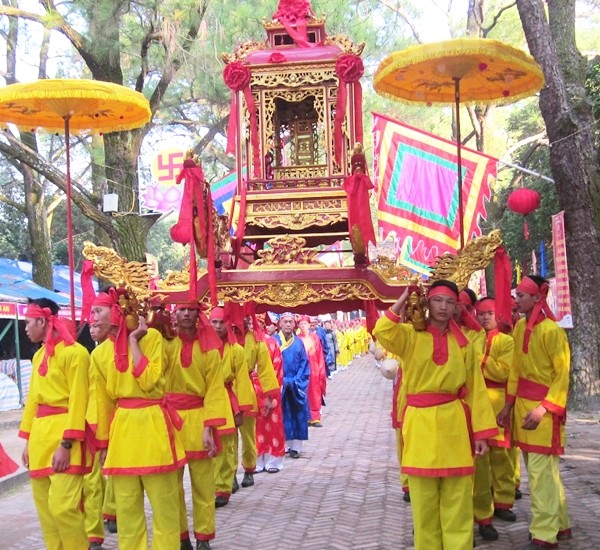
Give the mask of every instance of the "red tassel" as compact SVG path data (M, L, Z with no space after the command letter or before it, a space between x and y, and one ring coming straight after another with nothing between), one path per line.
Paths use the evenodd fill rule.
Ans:
M524 221L524 236L525 240L529 240L529 236L530 236L528 224L526 218Z
M494 264L495 295L496 313L496 319L498 323L502 328L507 327L512 328L511 299L511 292L512 270L510 259L503 246L496 249Z

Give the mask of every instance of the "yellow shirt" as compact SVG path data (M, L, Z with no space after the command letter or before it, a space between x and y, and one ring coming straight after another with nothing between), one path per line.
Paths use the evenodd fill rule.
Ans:
M81 474L89 472L91 468L91 460L88 449L82 444L85 438L85 418L88 401L89 383L89 354L83 346L77 343L67 346L60 342L55 345L54 355L48 358L48 368L45 376L39 375L39 368L45 353L44 345L36 352L32 360L32 376L29 392L20 427L19 436L28 440L29 468L31 477L42 477L54 474L51 464L53 456L63 438L73 440L71 451L71 466L64 473ZM57 409L47 411L51 414L44 415L45 406L60 408L67 410L61 414Z
M159 404L165 393L166 388L163 357L163 339L160 333L154 329L148 329L147 334L138 342L145 360L134 366L131 350L128 350L129 362L126 372L118 372L114 360L114 343L112 338L105 340L93 351L91 356L96 386L98 423L96 436L100 447L108 448L103 471L109 475L141 475L171 471L185 465L184 450L172 418L164 407ZM132 407L126 403L128 399L139 399L139 405Z
M280 388L268 349L265 342L261 340L257 342L252 332L246 332L244 349L246 353L246 359L248 368L250 373L256 372L262 390L265 396L276 398L280 395ZM258 409L256 399L254 400L253 413L257 413Z
M535 325L531 334L527 354L522 349L527 319L522 319L517 322L513 334L515 345L514 356L507 389L507 401L514 402L513 417L513 432L515 443L525 451L546 454L564 454L565 430L564 424L569 387L570 365L570 349L565 331L555 322L547 318ZM529 411L541 404L548 410L535 430L522 430L523 421ZM534 383L543 395L532 399L525 397L526 390L519 388L519 378Z
M191 365L184 367L181 363L181 353L183 342L179 336L171 340L164 340L163 347L166 368L167 392L167 399L173 399L173 402L184 422L180 435L188 459L208 458L208 452L204 449L203 434L203 428L220 426L225 424L227 419L231 414L228 396L225 390L222 372L219 365L220 359L218 350L202 352L197 341L193 341ZM192 397L192 405L194 397L202 398L203 406L187 406L176 400L182 397L184 401L187 396Z
M398 398L398 413L402 428L403 447L402 472L411 475L437 477L471 475L474 471L474 464L471 435L476 439L486 439L497 433L496 423L474 347L472 343L460 347L452 333L447 335L448 359L444 365L438 365L433 362L433 335L426 331L415 331L411 324L400 323L390 315L380 317L375 327L374 335L381 346L402 359L402 382ZM451 400L443 404L424 406L409 405L407 401L415 395L428 394L447 394ZM451 396L461 395L466 391L465 397L452 400Z

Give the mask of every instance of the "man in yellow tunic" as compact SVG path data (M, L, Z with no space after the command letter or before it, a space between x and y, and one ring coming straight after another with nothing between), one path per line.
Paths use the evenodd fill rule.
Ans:
M532 275L523 278L516 291L516 298L519 309L526 317L518 321L513 332L515 351L507 388L507 403L498 416L498 424L509 427L511 412L515 442L521 449L528 472L531 498L532 517L529 529L532 539L526 550L558 547L557 540L571 538L571 532L564 489L559 470L559 456L564 454L566 406L569 387L570 353L568 341L564 330L558 326L547 304L548 283L540 277Z
M88 400L88 381L89 355L86 349L75 341L65 322L58 318L59 307L54 301L43 299L30 300L26 313L26 333L33 343L44 343L34 356L30 389L18 436L27 440L22 456L24 466L29 468L33 495L47 550L82 550L88 546L83 513L80 506L84 475L91 470L91 457L86 440L85 417Z
M120 550L147 550L147 531L144 507L144 492L148 496L153 514L152 550L172 550L180 545L179 520L179 496L177 478L177 470L185 465L184 449L175 431L181 428L182 421L177 412L165 399L165 379L162 335L156 330L147 328L144 317L140 317L136 328L129 333L119 301L127 297L119 291L111 288L108 293L99 293L92 309L92 322L102 325L111 325L110 336L91 353L98 409L97 443L104 461L103 473L113 476L117 515L119 519L118 539Z
M245 325L244 350L246 354L246 362L254 391L254 398L252 411L244 415L243 422L239 428L242 444L242 466L244 470L244 475L241 485L246 488L254 485L254 473L256 469L257 454L256 437L256 418L259 412L255 386L259 386L265 397L265 405L270 411L275 405L274 399L278 398L280 394L280 388L268 349L263 339L264 334L253 316L247 316L244 321ZM236 437L235 457L238 457L238 437Z
M486 532L494 528L491 523L493 515L506 521L516 521L516 516L511 509L514 503L515 485L514 467L510 451L511 443L510 429L500 428L499 434L487 441L490 448L489 454L476 458L476 471L474 487L474 505L475 517L482 535L486 539ZM496 319L495 299L487 297L480 299L476 306L478 323L486 330L486 342L485 353L481 365L489 397L496 416L502 410L506 400L506 388L514 350L514 342L511 336L500 333Z
M221 444L221 450L215 459L215 507L221 507L227 505L231 496L237 464L237 457L235 453L235 441L237 429L242 423L245 414L251 414L256 397L249 377L244 348L237 341L230 323L226 322L224 308L217 307L212 309L209 318L214 329L221 340L220 357L220 363L226 389L229 397L230 409L229 414L224 425L218 427L218 433Z
M473 546L473 519L472 476L474 472L474 455L483 455L487 450L487 438L497 434L496 423L474 347L453 319L458 300L458 290L455 284L447 281L436 281L430 288L428 296L429 316L426 329L418 332L411 324L399 322L409 294L409 288L375 325L374 336L380 345L402 359L403 376L398 399L398 413L402 428L402 469L408 476L414 523L415 550L471 550Z
M212 457L216 456L217 448L214 435L216 427L225 424L225 407L229 407L228 397L225 390L219 355L220 340L196 302L176 305L175 314L178 336L164 342L164 355L166 364L167 392L167 401L177 409L184 422L180 433L187 459L192 491L194 536L197 550L210 550L210 542L215 536L215 481ZM180 468L178 474L181 550L193 550L189 535L183 484L184 469Z

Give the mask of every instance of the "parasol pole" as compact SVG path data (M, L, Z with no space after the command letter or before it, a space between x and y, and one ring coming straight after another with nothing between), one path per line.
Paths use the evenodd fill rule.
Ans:
M464 249L464 228L463 201L462 168L461 145L460 111L460 77L453 77L455 85L455 102L456 118L457 140L457 156L458 172L457 176L458 192L458 211L459 221L460 243L460 250Z
M70 309L73 334L76 334L75 301L74 274L74 252L73 239L72 216L71 189L70 160L70 138L69 127L70 115L64 116L65 128L66 164L66 193L67 207L66 211L67 215L67 232L68 254L69 277Z

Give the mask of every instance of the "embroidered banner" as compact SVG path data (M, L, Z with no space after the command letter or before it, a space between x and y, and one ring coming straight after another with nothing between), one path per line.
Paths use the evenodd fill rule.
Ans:
M380 114L373 113L374 157L374 182L378 195L378 223L383 238L393 232L396 236L403 262L413 269L425 273L438 255L456 252L460 245L459 233L457 167L456 143L420 130ZM462 163L465 242L481 235L480 218L486 219L485 200L489 200L491 183L497 172L496 159L463 146L461 150Z
M552 216L553 253L554 253L555 277L555 286L554 291L556 307L553 309L558 323L564 328L573 328L569 282L567 260L564 220L564 211Z

